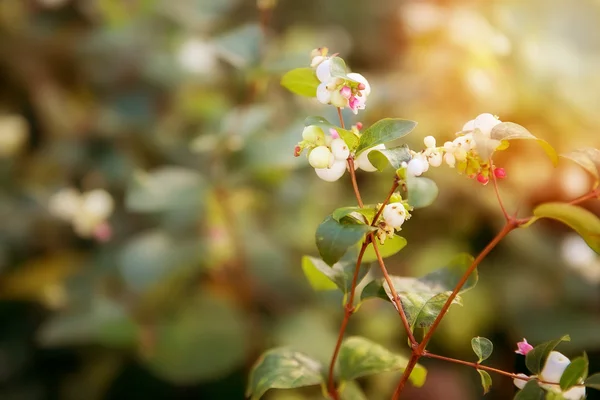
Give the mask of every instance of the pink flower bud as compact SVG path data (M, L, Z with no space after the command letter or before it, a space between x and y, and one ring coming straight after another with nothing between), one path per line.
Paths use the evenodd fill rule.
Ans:
M361 122L357 122L356 124L356 128L359 130L361 130L363 128L363 124Z
M330 128L329 131L330 134L332 139L336 139L340 138L339 133L334 128Z
M302 150L300 146L298 144L296 147L295 145L294 151L294 155L295 157L299 157Z
M351 88L347 86L343 86L340 90L340 93L344 98L348 99L352 96L352 92Z
M515 352L515 353L523 355L527 355L528 352L532 350L533 350L533 346L529 344L525 338L524 338L522 342L518 342L517 345L518 349Z
M480 172L477 176L477 181L482 184L485 185L489 182L489 178L484 175L481 173Z
M494 170L494 174L496 178L501 179L507 178L506 177L506 172L504 168L495 168Z
M96 227L93 232L93 237L100 242L106 242L110 240L112 236L112 229L110 225L106 222L104 222Z
M361 83L359 83L357 87L359 91L360 89L361 91L366 89L366 88L365 84Z

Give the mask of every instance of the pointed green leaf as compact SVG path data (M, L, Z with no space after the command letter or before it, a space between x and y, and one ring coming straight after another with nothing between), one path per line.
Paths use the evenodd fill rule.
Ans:
M517 393L513 400L544 400L544 390L539 386L538 382L534 380L529 380L522 390Z
M355 271L356 264L356 260L343 260L335 264L331 267L321 260L313 257L304 256L302 260L302 266L304 273L314 290L319 291L333 290L338 288L344 293L349 293L352 285L353 276ZM361 282L370 269L368 265L362 264L359 270L357 284Z
M316 92L320 82L317 78L314 69L310 68L297 68L286 73L281 80L281 85L290 91L301 96L312 97L316 97Z
M427 328L432 324L451 293L473 261L473 257L467 254L460 254L452 260L448 266L432 272L418 279L392 276L392 282L399 296L406 315L412 328L416 327ZM387 284L384 279L377 279L368 284L362 291L361 300L373 297L378 297L390 301L391 295ZM475 286L478 277L476 269L471 275L459 293L463 293ZM461 299L459 295L454 299L453 304L461 304Z
M557 220L567 225L576 231L596 253L600 253L600 219L593 213L579 206L563 203L546 203L539 206L534 209L534 215L539 218L548 218Z
M352 131L341 128L332 124L324 118L320 116L310 116L305 119L304 124L306 126L315 125L319 127L327 134L329 133L330 129L336 130L339 135L345 142L352 152L358 146L359 142L359 137Z
M400 138L411 132L418 123L408 120L387 118L378 121L365 130L361 136L359 145L356 151L356 156L365 150L380 144L384 144Z
M367 400L366 396L356 381L347 381L342 384L340 388L340 392L341 400Z
M526 358L526 365L529 370L534 374L539 374L542 370L547 358L551 351L553 351L557 345L564 341L570 341L569 335L566 335L561 338L546 342L541 344L537 346L532 350L527 353Z
M332 59L331 57L330 70L331 76L337 78L348 79L347 74L347 68L345 62L342 58L338 57L333 57Z
M403 371L408 363L408 358L393 353L382 346L364 338L360 337L350 337L344 341L340 350L338 361L341 380L349 381L361 377L391 371ZM425 382L427 372L423 366L417 364L409 378L413 385L420 388Z
M474 352L478 357L480 363L490 357L492 353L493 349L493 343L488 339L484 337L474 337L471 341L472 348Z
M402 250L407 244L407 240L403 237L394 234L394 237L390 239L386 239L384 244L377 243L378 249L382 258L386 258L392 256ZM377 261L377 257L372 245L370 245L366 250L363 258L363 262L372 262Z
M571 360L571 362L564 371L560 379L560 386L563 391L565 391L578 384L582 383L587 377L588 373L589 363L587 355L584 352L584 355Z
M424 177L417 177L409 176L406 182L408 195L407 200L410 205L415 208L423 208L429 206L437 199L439 192L437 184L431 179Z
M257 361L254 365L250 373L248 386L246 392L246 396L251 396L251 400L259 400L270 388L283 389L288 389L323 384L324 381L321 364L302 353L293 351L286 348L276 348L265 352Z
M585 381L585 385L586 387L590 387L597 390L600 390L600 373L598 373L588 377Z
M484 391L484 395L488 393L492 385L492 379L490 375L486 371L482 370L477 370L479 374L481 379L481 383Z
M339 261L349 248L364 238L365 235L376 229L368 225L360 224L347 217L338 222L332 216L328 216L318 227L316 233L316 244L322 259L329 265L332 265Z
M371 224L372 220L376 214L377 210L376 206L367 206L363 207L353 206L348 207L344 207L336 209L332 214L332 217L338 222L345 217L351 217L359 222L364 223Z
M490 135L491 139L499 140L502 141L507 140L507 141L519 139L523 139L536 140L547 154L555 166L558 164L558 155L553 147L547 142L534 136L524 127L515 123L509 122L502 122L493 128Z
M372 165L380 171L383 171L389 164L395 169L400 168L402 163L410 161L412 157L408 146L404 145L399 147L388 149L374 150L369 152L367 156Z
M596 180L596 181L600 180L600 150L595 148L582 148L571 152L561 155L561 157L571 160L578 164L591 174Z

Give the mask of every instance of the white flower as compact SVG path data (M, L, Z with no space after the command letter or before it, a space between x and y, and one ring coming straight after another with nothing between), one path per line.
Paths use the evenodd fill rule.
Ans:
M349 149L347 145L343 139L339 138L335 139L333 139L330 145L331 149L331 151L336 160L345 160L349 157L350 153Z
M444 154L444 161L449 167L454 168L456 163L456 159L454 155L454 154L447 152L448 153Z
M562 375L567 366L570 364L570 360L565 356L559 352L553 350L549 355L544 366L540 375L540 379L547 382L555 383L559 383Z
M208 42L198 38L190 38L182 44L178 51L177 58L179 63L184 70L193 74L206 75L216 70L218 66L217 53L213 45Z
M522 379L514 378L513 381L515 386L520 389L523 389L526 384L529 381ZM526 378L528 377L528 376L522 373L520 373L516 375L518 376Z
M372 165L368 158L368 153L374 150L380 150L385 149L385 144L380 144L364 151L359 155L355 161L356 168L360 168L364 171L369 172L377 171L377 168Z
M346 75L354 81L358 82L364 86L363 90L359 90L360 96L354 96L350 97L349 102L349 106L353 113L357 114L359 109L365 109L367 97L369 96L371 90L370 85L365 77L360 74L356 73L350 73Z
M415 157L409 161L407 166L407 170L406 171L408 175L415 176L419 176L423 174L428 168L429 165L427 161L420 157Z
M427 148L435 148L436 146L436 141L435 137L431 136L428 136L424 138L424 143Z
M476 130L474 129L479 129L483 134L489 138L493 127L501 123L502 122L490 113L483 113L478 116L473 120L469 121L464 125L462 130L470 132Z
M71 222L76 233L83 237L88 237L95 236L98 229L100 228L101 239L106 240L107 236L110 236L110 228L106 221L113 211L114 207L114 202L110 194L102 189L94 190L81 194L76 189L68 188L60 191L53 195L49 201L49 210L51 214L66 221Z
M328 147L324 146L318 146L312 150L309 154L308 160L310 165L314 168L320 169L329 167L331 163L331 160L333 156L331 152Z
M335 160L329 168L315 169L317 176L321 179L328 182L332 182L336 181L341 178L344 174L346 170L346 160Z
M392 227L396 230L400 230L402 225L409 216L408 212L404 206L400 203L392 203L385 206L382 215L385 223Z
M24 146L27 140L28 132L28 125L26 120L19 115L7 115L5 116L0 116L0 158L7 158L17 154Z

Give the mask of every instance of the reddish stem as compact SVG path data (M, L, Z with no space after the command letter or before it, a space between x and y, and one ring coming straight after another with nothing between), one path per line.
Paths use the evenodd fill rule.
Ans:
M500 194L496 175L494 169L492 160L490 158L490 165L492 165L491 175L492 175L493 184L496 196L501 209L506 221L510 221L511 217L506 210Z
M347 160L348 168L350 175L352 184L354 191L359 207L364 207L360 192L358 188L355 171L354 162L354 160L351 155Z
M374 226L377 224L377 221L380 216L381 215L386 204L388 204L391 198L396 190L399 186L399 182L397 177L396 177L388 194L388 195L381 206L377 211L374 217L371 225Z

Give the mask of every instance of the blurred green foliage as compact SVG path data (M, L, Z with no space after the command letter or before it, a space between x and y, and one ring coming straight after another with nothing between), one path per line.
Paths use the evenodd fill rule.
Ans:
M348 182L325 183L317 179L304 160L292 157L307 115L318 115L335 122L335 110L291 95L279 86L280 76L289 69L307 66L310 50L324 45L344 56L350 67L366 76L372 84L369 108L358 116L366 126L384 117L406 118L420 123L405 141L418 147L426 134L448 139L479 112L490 112L520 124L564 153L583 146L599 147L597 110L600 103L600 6L597 1L404 1L280 0L273 10L262 1L221 0L0 0L0 113L25 118L27 139L22 146L1 130L0 175L0 398L4 400L185 399L242 399L250 366L267 347L289 346L327 364L342 315L342 295L336 291L315 294L302 273L302 255L318 255L313 234L322 220L336 208L356 205ZM600 281L590 271L573 268L560 250L568 228L550 221L512 234L479 268L479 285L463 296L464 306L452 309L432 343L432 349L452 357L474 360L469 338L482 335L493 339L495 350L487 365L524 372L524 360L514 355L515 343L524 336L534 344L569 333L573 340L562 347L567 355L588 351L591 372L600 371ZM395 275L423 276L461 252L478 253L500 227L501 217L491 190L446 170L429 174L441 189L436 203L415 215L403 229L409 245L388 261ZM571 199L587 191L591 181L582 168L564 159L555 170L537 146L524 143L512 146L498 161L509 173L501 188L508 208L526 214L536 203ZM114 196L118 207L110 220L113 238L105 244L77 237L71 227L48 213L49 196L69 185L84 190L104 188ZM362 335L398 354L406 354L401 324L388 302L366 302L350 322L350 333ZM482 397L476 371L425 360L429 375L417 398L469 400ZM382 201L390 185L390 175L357 175L367 205ZM391 372L359 381L370 400L388 399L399 373ZM267 400L322 399L317 388L267 392ZM515 390L510 380L495 376L489 399L508 399ZM585 204L597 215L599 205ZM347 124L359 121L348 113Z

